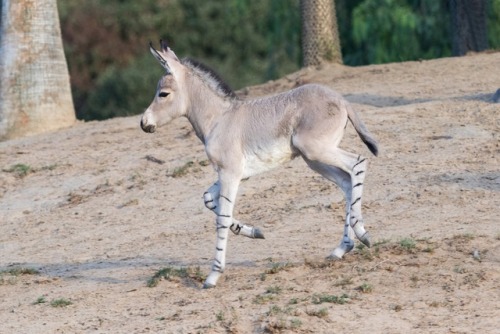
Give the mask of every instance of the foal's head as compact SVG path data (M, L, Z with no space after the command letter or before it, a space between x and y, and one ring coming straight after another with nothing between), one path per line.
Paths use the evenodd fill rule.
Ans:
M164 41L160 41L161 46L161 50L156 50L150 43L150 51L164 68L166 72L159 81L157 87L156 94L152 102L143 115L141 122L141 127L145 132L154 133L157 127L167 123L171 120L186 114L188 106L188 96L185 87L185 78L186 68Z

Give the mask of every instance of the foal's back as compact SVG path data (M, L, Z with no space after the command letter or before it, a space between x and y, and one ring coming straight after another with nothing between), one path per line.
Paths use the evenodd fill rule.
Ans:
M303 86L275 95L249 100L239 101L234 106L235 119L239 125L248 124L248 130L252 130L259 131L259 135L266 135L264 132L273 137L290 136L300 128L317 128L326 127L330 129L335 128L335 124L340 124L342 128L347 120L346 102L341 95L327 87L317 84L308 84Z

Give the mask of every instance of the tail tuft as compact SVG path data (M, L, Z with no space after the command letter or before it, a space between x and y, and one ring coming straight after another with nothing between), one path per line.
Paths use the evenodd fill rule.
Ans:
M378 156L378 151L379 153L377 142L371 137L367 137L365 133L365 137L361 137L362 140L371 152L376 156Z

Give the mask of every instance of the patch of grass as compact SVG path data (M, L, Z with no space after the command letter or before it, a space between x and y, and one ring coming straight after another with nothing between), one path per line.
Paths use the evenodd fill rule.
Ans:
M356 250L364 259L369 261L373 261L375 258L374 252L373 252L367 247L363 244L359 244L361 245L356 246ZM378 254L378 246L376 249L376 250Z
M51 171L55 169L55 168L59 166L56 164L51 164L53 165L49 165L41 167L40 170L47 170Z
M408 251L411 251L415 249L416 247L416 243L414 239L410 238L403 238L399 243L400 246L404 249Z
M270 286L266 289L266 293L271 294L277 294L281 293L282 289L281 287L277 286Z
M324 318L328 316L328 309L326 308L320 308L322 309L314 310L307 310L306 313L310 316L315 316L320 318Z
M347 277L343 278L339 281L334 284L334 286L338 287L339 286L344 287L348 285L353 284L353 281L352 277Z
M128 201L117 207L121 209L122 208L130 206L134 206L139 204L139 200L137 199L132 199Z
M188 161L183 165L174 169L174 171L168 176L173 176L171 177L176 178L184 176L188 173L189 168L193 166L194 164L194 162L192 161Z
M265 304L275 299L276 297L276 295L272 294L260 294L262 295L258 295L254 298L253 303L258 304L260 305Z
M284 270L286 270L293 267L294 266L290 263L284 262L286 263L277 263L279 262L274 263L271 257L267 259L271 262L271 268L267 269L265 272L260 275L260 279L261 281L265 281L267 279L267 275L271 275L276 274Z
M271 268L266 270L265 273L266 274L275 274L279 272L290 268L294 266L293 265L287 262L283 263L272 263L272 264Z
M222 322L225 320L225 316L223 311L218 311L220 312L216 313L216 320Z
M16 282L16 278L12 276L10 276L6 278L4 276L0 276L0 286L5 285L14 285Z
M40 298L39 296L35 302L33 302L33 305L42 304L47 302L46 298L44 297L46 296L40 296Z
M41 272L33 268L19 267L14 267L16 268L12 268L0 271L0 285L8 285L6 284L12 285L16 283L17 281L17 277L25 275L37 275Z
M17 267L15 268L8 269L6 270L0 271L0 275L6 274L14 276L31 275L37 275L41 273L37 270L37 269L25 267Z
M367 283L363 283L363 284L356 288L359 291L363 293L371 293L373 291L373 287L372 285Z
M21 164L16 164L7 169L2 170L5 172L12 173L21 178L25 177L26 176L31 172L33 171L31 167L31 166L25 164L19 163Z
M425 248L421 251L428 253L434 253L435 247L433 246L429 246Z
M268 316L272 315L276 315L284 312L280 307L276 305L272 305L267 313Z
M454 242L452 243L462 242L462 243L470 241L476 238L476 237L474 234L470 233L464 233L462 234L458 234L453 236L451 239Z
M259 295L254 298L253 302L257 304L264 304L273 300L277 297L276 296L282 292L282 288L278 286L270 286L266 289L265 293Z
M382 239L382 240L375 242L374 243L372 247L378 247L389 243L391 241L388 239Z
M64 298L61 298L50 301L50 305L53 307L65 307L70 305L73 304L70 300Z
M266 313L266 317L265 326L263 329L265 333L280 333L287 330L291 330L296 329L302 326L302 321L297 318L293 318L290 316L297 315L296 310L289 306L283 308L277 305L271 305L269 309Z
M273 318L269 319L267 324L265 325L263 329L265 333L279 333L284 332L282 331L289 332L286 330L292 330L297 329L302 326L302 322L301 320L297 318L293 318L289 320L286 317L282 316L281 317Z
M475 239L475 235L471 233L464 233L464 234L460 236L464 239L471 240Z
M182 278L180 279L188 278L198 282L204 282L205 276L201 271L199 266L194 269L187 267L175 268L171 267L167 267L159 270L147 281L147 287L156 287L161 280L166 280L170 281L174 278Z
M132 189L136 187L142 190L147 183L147 182L144 177L144 176L137 172L136 171L133 175L129 176L128 181L132 182L132 184L128 186L127 185L127 189Z
M324 295L316 294L312 296L312 300L311 300L313 304L331 303L340 304L344 304L348 302L350 297L346 294L342 294L341 296L331 295Z
M290 320L290 328L292 329L296 329L302 326L302 322L301 320L297 318L294 318Z

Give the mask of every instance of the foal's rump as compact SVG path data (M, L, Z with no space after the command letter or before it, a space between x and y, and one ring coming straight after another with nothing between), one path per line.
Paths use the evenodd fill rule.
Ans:
M303 113L302 126L308 128L315 127L314 131L316 137L330 137L334 145L338 145L343 135L344 130L347 125L347 117L351 122L360 138L375 156L378 154L378 146L376 141L367 128L357 113L352 107L349 102L339 94L327 87L315 84L303 86L308 96L304 107L307 111Z

